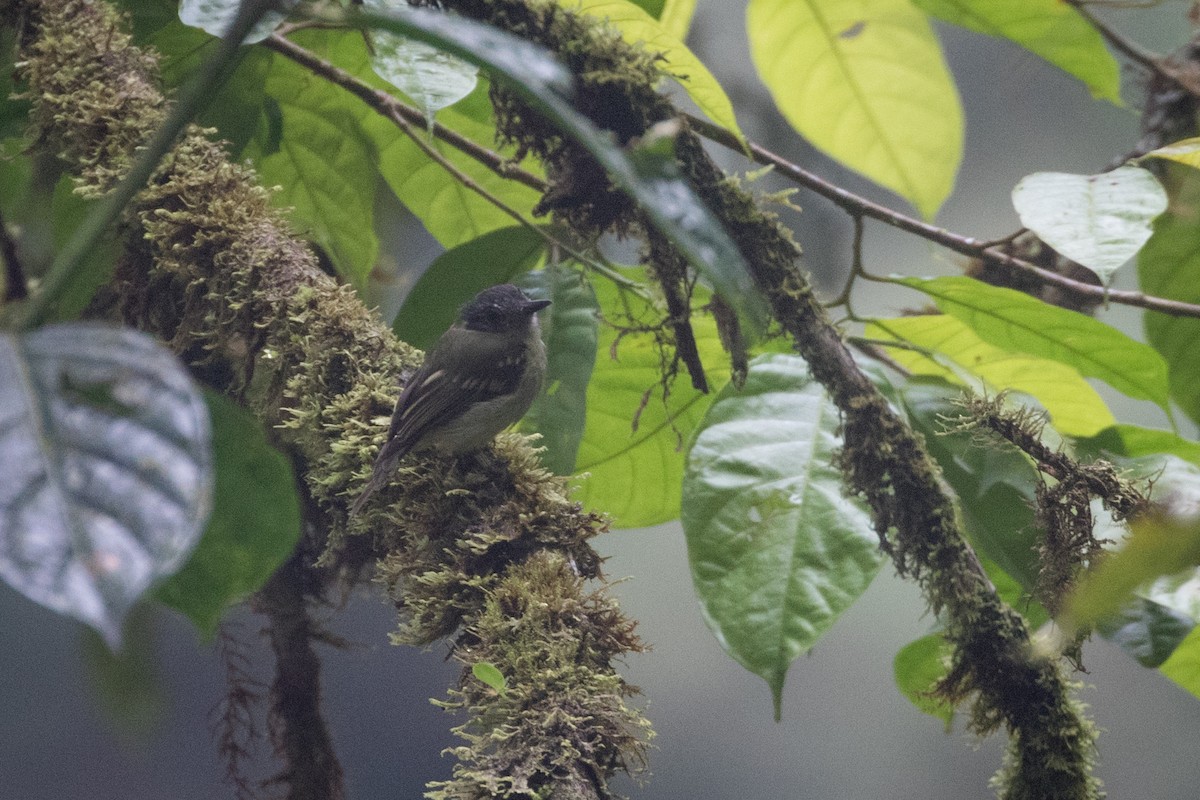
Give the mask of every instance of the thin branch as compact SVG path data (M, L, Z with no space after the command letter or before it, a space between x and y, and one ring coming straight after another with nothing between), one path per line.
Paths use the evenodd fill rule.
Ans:
M393 119L399 118L411 125L430 131L433 135L505 178L514 180L543 194L549 188L543 179L513 163L501 155L446 127L435 121L431 121L419 110L402 102L385 91L374 88L364 81L276 33L263 40L263 45L281 54L356 96L379 113Z
M749 147L755 163L772 166L779 172L804 187L821 195L853 216L860 215L879 220L891 226L919 236L960 254L985 260L1035 276L1041 281L1073 295L1092 299L1100 303L1109 302L1138 307L1174 316L1200 318L1200 305L1148 295L1137 291L1109 289L1075 280L1006 253L991 241L983 241L961 235L908 216L837 186L811 172L752 142ZM705 138L741 153L746 151L735 135L721 127L693 115L686 115L689 125Z
M1115 50L1149 71L1160 74L1173 79L1177 76L1164 67L1163 57L1144 48L1094 15L1088 7L1086 0L1066 0L1067 4L1076 10Z
M28 297L28 291L25 274L17 250L16 242L12 237L2 214L0 214L0 258L4 263L6 282L4 302L11 302L23 300Z

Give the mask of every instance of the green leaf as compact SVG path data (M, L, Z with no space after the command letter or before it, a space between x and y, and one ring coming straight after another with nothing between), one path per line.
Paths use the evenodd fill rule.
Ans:
M1095 458L1103 457L1110 458L1114 455L1135 458L1159 454L1170 454L1200 466L1200 443L1185 439L1172 432L1124 424L1118 424L1105 429L1093 437L1074 440L1076 452Z
M932 218L951 191L962 154L963 120L958 96L938 44L926 18L906 0L750 0L747 23L753 60L782 114L801 135L835 159L910 201L927 218Z
M1121 106L1120 87L1120 68L1116 60L1107 49L1100 33L1079 14L1077 10L1061 0L912 0L918 8L942 20L976 32L1009 40L1037 55L1085 84L1093 96Z
M1160 667L1196 627L1195 620L1167 607L1146 599L1135 598L1096 623L1096 631L1115 644L1145 667L1151 668Z
M67 321L79 318L100 288L111 280L120 250L120 242L114 237L107 237L84 256L84 267L74 275L53 311L52 318L57 321ZM75 230L92 210L97 202L83 199L73 191L75 182L65 175L56 185L52 200L54 246L59 249L63 248Z
M378 33L373 41L372 68L379 75L417 102L428 119L432 121L434 114L468 96L476 86L478 73L475 67L425 44L386 33ZM393 5L389 0L365 0L364 6L377 10L385 10Z
M527 227L517 226L497 229L447 250L430 265L406 297L393 325L393 330L397 337L421 349L429 349L457 318L459 309L480 291L491 286L512 281L517 275L535 269L545 255L545 240Z
M148 604L138 604L131 610L124 623L121 649L115 652L109 648L103 638L89 628L83 630L80 652L83 667L93 687L95 698L107 717L121 733L139 743L148 741L165 715L167 708L167 695L159 662L156 632Z
M696 8L697 0L666 0L660 13L657 17L664 30L680 42L685 41L690 30L692 21Z
M89 624L116 649L124 616L154 581L176 572L199 539L211 508L212 461L208 412L188 372L172 353L145 334L100 323L73 323L47 326L25 335L0 335L0 463L6 465L5 481L0 482L0 577L31 600Z
M1167 209L1167 195L1161 184L1150 172L1138 167L1124 166L1100 175L1078 175L1063 173L1035 173L1022 179L1012 191L1012 200L1022 223L1056 251L1093 271L1106 286L1116 271L1139 251L1151 236L1151 222Z
M576 459L586 425L587 392L597 354L599 305L591 285L578 269L557 265L528 275L519 285L531 288L530 295L552 300L551 306L540 315L548 359L545 391L536 399L522 425L540 433L545 451L541 456L543 466L560 475L570 475L576 472Z
M548 52L510 35L467 20L416 8L403 13L350 15L347 19L358 24L379 27L427 42L479 65L504 83L569 138L587 150L607 172L611 180L638 202L652 225L665 235L688 261L738 313L745 335L752 337L765 327L769 311L742 255L721 224L680 175L673 158L663 155L661 146L679 130L678 121L663 122L643 138L643 145L633 158L571 106L572 77Z
M439 164L433 161L389 120L376 115L364 121L364 128L378 150L380 172L394 193L443 247L451 248L494 230L514 225L513 217L465 186ZM490 195L527 218L531 218L533 209L540 197L537 191L515 181L502 177L469 156L437 140L428 144ZM482 79L479 86L467 98L438 113L438 123L508 158L515 156L512 148L494 146L495 130L492 107L488 97L488 82ZM539 175L540 167L528 159L520 166Z
M662 373L671 358L657 347L652 334L631 332L624 336L615 324L633 327L659 324L664 314L646 303L641 297L622 291L607 279L592 278L605 323L600 329L595 365L587 391L585 428L576 459L579 487L576 496L587 508L609 514L616 528L644 527L678 518L685 457L684 446L714 398L696 391L686 380L675 380L665 399L661 390ZM692 326L710 386L719 387L728 380L729 362L711 317L697 314L692 317ZM644 278L642 270L631 270L627 274Z
M1151 400L1166 410L1169 406L1169 382L1166 364L1154 349L1089 316L1045 303L1022 292L988 285L968 277L943 277L934 279L906 278L899 281L934 298L940 310L962 321L984 341L1005 350L1050 359L1073 367L1085 376L1103 380L1130 397Z
M271 100L262 107L259 127L242 154L254 161L263 184L281 187L271 196L276 205L290 209L290 216L303 233L322 246L341 275L357 285L363 285L378 255L378 241L374 232L374 189L377 176L375 157L361 132L360 123L367 117L376 115L356 98L280 55L273 54L264 82L264 91ZM294 37L299 44L318 50L331 47L363 49L361 38L349 32L301 31Z
M1200 626L1192 630L1183 642L1179 644L1159 669L1162 674L1198 698L1200 698Z
M726 386L706 415L689 452L683 486L682 517L694 582L706 620L725 649L742 665L768 682L779 718L783 682L790 663L814 644L871 583L883 560L868 512L843 494L841 472L834 461L842 443L838 431L841 416L800 357L779 354L754 358L742 390Z
M1028 394L1042 404L1059 433L1070 436L1091 436L1116 422L1101 398L1076 369L1062 363L1032 356L1008 352L987 343L961 321L948 315L923 315L919 316L875 320L866 327L867 336L880 339L895 339L932 351L935 358L907 349L889 348L888 352L895 360L914 374L939 377L965 385L969 384L962 373L979 377L992 392L1008 388Z
M1169 145L1158 148L1145 154L1142 158L1157 158L1175 162L1190 167L1200 169L1200 137L1194 137L1178 141Z
M472 673L474 677L493 689L500 695L505 694L507 687L507 683L505 678L501 671L493 664L489 662L477 662L472 665Z
M936 697L932 694L941 680L946 676L952 648L941 634L933 633L916 640L903 647L894 658L893 667L895 681L901 692L918 710L942 720L945 724L946 732L950 731L954 715L954 706L947 701Z
M1200 175L1189 169L1176 169L1172 174L1177 180L1171 192L1171 210L1155 221L1153 235L1139 254L1138 266L1141 289L1148 294L1193 303L1200 303L1200 216L1196 212L1200 198ZM1200 422L1200 346L1200 319L1147 311L1144 318L1148 342L1163 356L1169 368L1172 397L1188 416Z
M202 539L182 569L157 588L155 598L187 615L205 636L213 636L225 611L261 587L289 556L300 536L300 505L290 461L270 445L258 420L227 398L208 391L205 396L213 423L213 446L216 475L213 513Z
M606 19L619 30L623 38L632 44L640 43L648 49L661 54L660 68L679 82L700 110L714 122L737 135L740 140L745 138L738 125L732 104L719 82L683 42L683 35L667 28L665 24L628 0L558 0L559 4L587 15ZM692 11L686 4L677 2L664 5L664 13L669 11L673 14L672 23L677 30L681 26L685 35Z

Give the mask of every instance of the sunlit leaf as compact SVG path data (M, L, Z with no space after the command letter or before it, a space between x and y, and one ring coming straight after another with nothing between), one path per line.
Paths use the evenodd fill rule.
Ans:
M1196 627L1191 632L1175 649L1165 663L1161 665L1160 672L1165 676L1189 692L1195 697L1200 698L1200 627Z
M1190 167L1200 169L1200 137L1195 137L1178 141L1166 146L1158 148L1145 154L1142 158L1157 158L1172 161Z
M697 0L665 0L662 11L658 16L659 22L666 31L680 41L685 41L690 30L692 21L696 8Z
M1012 200L1022 223L1058 252L1093 271L1106 284L1110 283L1113 274L1140 250L1151 236L1151 223L1167 209L1167 194L1152 173L1138 167L1125 166L1099 175L1081 175L1045 172L1032 174L1022 179L1012 191Z
M587 390L586 421L576 463L580 486L575 496L587 507L611 515L615 528L644 527L680 517L680 487L684 470L685 444L714 398L700 393L684 379L676 379L664 398L661 373L671 356L658 349L652 334L619 330L615 325L633 327L659 324L662 313L631 292L621 292L610 280L592 279L605 323L600 327L595 366ZM697 313L691 318L697 346L710 386L721 387L728 379L729 362L711 317ZM644 271L632 270L628 274L644 280Z
M1076 369L1056 361L1006 351L987 343L961 321L948 315L923 315L919 316L875 320L867 325L866 334L872 338L900 340L934 352L934 358L910 349L889 348L889 355L915 374L939 377L966 385L963 374L975 375L993 392L1004 389L1016 390L1037 399L1050 415L1051 422L1060 434L1072 436L1091 436L1116 422L1101 398Z
M125 613L153 583L177 570L201 536L211 506L212 462L208 412L197 388L177 357L143 333L96 323L52 325L25 335L0 335L0 462L6 465L5 481L0 481L0 578L34 601L85 622L116 647Z
M730 100L714 76L683 42L695 3L666 3L663 14L672 13L670 23L675 30L668 28L665 16L662 22L627 0L557 0L559 4L592 16L606 19L618 29L625 40L661 54L661 69L679 81L695 103L712 121L743 138Z
M799 133L830 156L910 201L926 218L932 218L951 191L962 154L963 118L958 96L941 51L927 18L906 0L750 0L747 25L753 61L781 112Z
M1165 409L1169 406L1169 386L1166 364L1153 348L1135 340L1113 327L1081 313L1045 303L1022 292L986 284L967 277L942 277L933 279L907 278L900 281L934 298L940 310L964 322L987 343L1011 352L1017 352L1054 360L1075 368L1084 376L1101 379L1131 397L1151 400Z
M1093 96L1121 106L1119 65L1107 48L1101 34L1069 4L1058 0L912 0L918 8L947 22L981 33L1007 39L1032 52L1085 84Z
M682 517L694 582L706 620L725 649L743 666L768 681L778 719L784 678L791 661L812 647L871 582L883 560L868 512L843 494L841 472L834 457L841 447L840 414L800 357L779 354L754 359L742 390L727 385L705 416L689 452L683 486Z

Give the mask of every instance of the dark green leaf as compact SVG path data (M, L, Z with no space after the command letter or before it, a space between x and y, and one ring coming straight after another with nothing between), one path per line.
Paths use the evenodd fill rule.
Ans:
M96 323L76 323L48 326L25 335L0 337L0 461L8 470L0 488L0 576L20 592L53 610L76 617L96 629L115 648L127 610L155 581L176 571L199 539L211 508L212 470L209 416L197 387L176 357L145 334Z
M689 452L683 487L682 517L694 582L707 621L722 645L739 663L766 680L771 690L778 719L784 678L792 661L810 648L868 586L883 562L869 514L844 495L835 456L841 446L839 413L799 356L768 355L753 359L744 388L725 387L705 416Z
M478 292L493 285L510 282L518 275L536 268L545 253L545 241L534 232L522 225L495 230L446 251L432 263L406 297L393 325L393 330L397 337L421 349L428 349L456 319L460 308Z
M542 435L541 445L547 449L540 457L544 466L559 475L570 475L575 472L577 452L585 431L587 390L596 360L599 306L591 285L580 271L563 265L556 265L528 275L519 285L530 287L531 295L552 300L551 306L540 315L548 359L545 391L538 397L525 420L526 426Z
M948 733L951 728L955 708L948 702L931 695L937 684L947 675L951 647L942 634L934 633L916 640L903 647L894 658L893 667L895 681L901 692L918 710L942 720Z
M1093 458L1109 458L1116 456L1135 458L1157 455L1173 455L1200 466L1200 443L1185 439L1172 432L1124 424L1119 424L1110 427L1093 437L1075 440L1076 453Z
M1097 623L1097 631L1103 636L1116 644L1145 667L1154 668L1161 666L1196 626L1196 622L1188 616L1146 599L1138 598L1120 608L1116 614L1106 617Z
M213 424L213 445L216 476L213 513L204 536L182 569L156 589L155 598L187 615L206 636L212 636L225 610L262 586L291 553L300 535L300 510L290 461L269 445L259 421L230 400L214 393L205 393Z
M116 259L120 249L118 241L112 237L103 239L84 258L84 267L74 274L54 310L53 319L60 321L67 321L78 318L90 302L99 288L109 282L115 269ZM55 187L52 203L54 241L57 248L62 248L96 203L79 197L73 190L74 183L70 178L64 176Z

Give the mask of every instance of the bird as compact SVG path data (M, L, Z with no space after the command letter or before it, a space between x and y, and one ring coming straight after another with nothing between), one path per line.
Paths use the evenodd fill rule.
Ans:
M352 519L376 491L387 483L400 460L410 452L431 448L449 456L482 449L500 432L524 416L541 389L546 370L546 352L536 315L552 301L531 298L511 283L486 288L461 308L458 319L427 353L423 363L404 388L395 405L388 436L373 465L371 477L348 513Z

